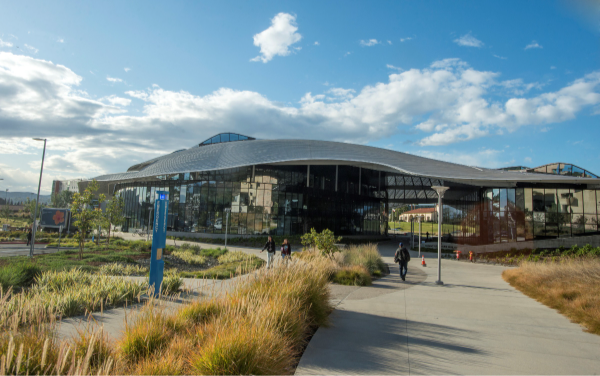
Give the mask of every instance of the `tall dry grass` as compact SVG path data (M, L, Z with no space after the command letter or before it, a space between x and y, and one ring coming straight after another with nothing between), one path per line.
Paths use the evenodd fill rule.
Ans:
M63 374L67 375L108 374L292 374L311 331L319 326L326 325L332 308L329 302L328 280L335 267L331 259L319 256L306 261L298 259L269 270L261 269L237 280L229 293L198 301L173 310L151 298L139 313L129 319L122 339L113 344L102 331L81 331L72 339L60 340L55 336L59 308L42 300L19 300L21 295L0 294L0 317L4 318L0 335L0 374ZM43 284L51 291L70 282L68 277L47 277ZM18 306L9 310L4 307L9 301Z
M119 372L129 374L291 374L312 329L327 324L332 307L329 302L328 280L332 261L323 257L317 257L309 261L295 260L270 270L262 269L238 280L230 293L188 304L172 313L149 306L126 330L123 338L117 345L120 356L124 361L119 367Z
M546 262L542 263L530 262L523 262L519 268L506 270L502 274L504 279L510 284L525 294L558 311L573 321L585 327L587 331L600 335L600 258L565 258L557 262Z

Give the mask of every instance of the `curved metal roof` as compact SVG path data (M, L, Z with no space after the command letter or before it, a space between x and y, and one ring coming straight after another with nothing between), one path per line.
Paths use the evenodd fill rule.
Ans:
M453 181L467 184L487 186L513 184L517 182L583 184L600 184L600 179L583 178L568 176L515 172L473 167L431 159L400 152L368 146L337 142L309 140L255 140L251 142L233 142L207 145L200 147L196 146L186 150L156 158L133 166L125 173L98 176L95 180L104 181L129 180L169 174L227 169L252 165L269 164L329 164L352 165L387 171Z

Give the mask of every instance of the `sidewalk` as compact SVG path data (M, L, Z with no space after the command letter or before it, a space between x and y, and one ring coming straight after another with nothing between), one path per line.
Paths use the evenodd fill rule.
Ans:
M391 274L378 281L374 286L356 289L343 298L331 316L331 327L319 329L309 344L296 371L297 375L308 374L597 374L600 369L600 336L583 332L581 327L553 310L525 296L502 280L501 273L505 267L442 260L442 286L434 285L437 277L437 255L425 254L428 267L422 268L416 252L412 252L406 283L399 279L397 265L393 264L393 256L397 243L380 243L380 251L390 266Z

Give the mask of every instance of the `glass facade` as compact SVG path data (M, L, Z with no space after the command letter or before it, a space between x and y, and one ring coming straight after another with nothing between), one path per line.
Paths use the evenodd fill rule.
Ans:
M498 189L486 189L483 194L484 200L483 207L485 222L485 229L481 240L482 244L498 243L572 236L599 233L598 222L598 208L600 196L598 190L588 190L568 188L559 189L551 188L502 188Z
M127 183L117 185L116 194L124 197L126 204L125 215L128 219L128 229L147 229L156 191L161 190L169 192L169 211L168 230L181 232L224 233L227 226L230 234L302 234L314 228L320 231L327 228L339 234L380 234L386 231L385 220L382 214L383 205L379 172L347 166L279 166L260 165L225 170L158 176L155 181ZM225 224L225 208L230 210L229 224ZM336 169L338 178L336 187Z
M443 200L443 234L448 240L464 244L488 244L582 235L599 233L598 216L600 209L600 193L596 191L570 188L483 188L433 179L341 165L258 165L225 170L185 173L162 176L142 181L117 184L115 194L124 197L128 230L148 229L156 192L160 190L169 192L169 207L168 230L179 232L223 234L227 228L230 234L258 235L263 234L285 235L302 234L314 228L318 231L328 228L339 235L375 235L388 234L388 214L393 207L410 204L437 204L437 194L431 189L431 185L444 185L450 187ZM229 223L225 223L226 208L230 210Z

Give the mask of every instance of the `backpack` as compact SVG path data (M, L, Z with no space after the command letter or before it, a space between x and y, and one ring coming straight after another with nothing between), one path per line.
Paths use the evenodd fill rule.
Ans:
M403 248L402 251L405 252L405 261L408 262L411 260L410 254L406 248Z

